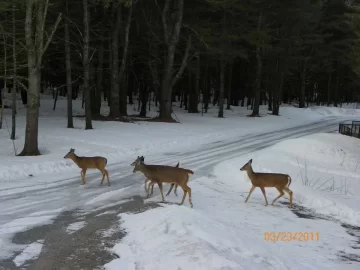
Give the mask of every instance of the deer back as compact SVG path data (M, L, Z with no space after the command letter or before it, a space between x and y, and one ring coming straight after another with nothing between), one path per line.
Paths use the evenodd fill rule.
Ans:
M175 182L187 181L189 172L190 173L194 173L190 170L189 170L182 168L175 167L164 165L151 165L141 164L138 166L138 170L142 172L148 179L150 179L162 182L166 182L170 183Z
M107 163L107 159L103 157L99 156L96 156L92 157L77 157L78 161L77 163L80 168L94 169L96 168L101 169L105 168L105 167Z
M285 174L275 173L260 173L253 172L255 173L249 174L249 177L251 181L254 186L265 187L277 187L282 188L286 186L288 184L289 180L289 176Z

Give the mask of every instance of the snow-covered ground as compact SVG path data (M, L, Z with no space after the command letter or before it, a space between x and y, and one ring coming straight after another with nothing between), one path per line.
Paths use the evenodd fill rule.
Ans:
M15 153L20 153L23 148L26 110L22 104L18 102L18 107L16 139L13 143L10 139L9 133L11 129L11 109L5 109L5 117L3 127L0 131L0 179L4 181L29 178L34 176L73 173L76 165L63 158L70 148L75 148L77 155L106 155L109 165L129 160L139 154L153 154L174 150L195 147L208 143L256 133L278 130L287 127L297 126L319 120L331 116L340 116L355 117L360 115L360 110L353 109L353 104L343 108L312 107L305 110L287 106L281 107L281 117L268 115L267 106L262 106L261 113L267 117L257 118L244 117L252 112L243 107L232 107L231 111L226 110L224 119L217 118L217 107L211 108L207 114L188 114L176 104L174 108L175 114L182 124L169 124L139 121L134 124L128 123L121 123L93 121L94 130L84 130L85 125L84 118L74 118L74 129L67 129L67 116L66 99L58 99L55 111L53 109L53 100L51 96L43 96L41 101L39 125L39 149L43 156L35 157L15 157ZM81 107L81 100L75 100L73 106L74 115L83 115L84 111ZM128 110L129 114L135 114L137 106L129 105ZM149 116L157 116L157 108L153 106ZM104 101L103 113L107 114L108 107Z
M187 199L184 206L164 204L162 208L157 208L138 214L120 214L121 226L129 232L112 250L121 257L106 265L106 269L165 269L277 269L359 269L359 263L347 264L340 262L340 254L346 253L360 255L359 243L356 249L351 248L358 239L346 233L346 229L336 222L319 219L298 218L287 206L280 203L288 200L282 198L274 205L264 206L264 199L260 189L256 189L245 205L244 201L250 189L251 184L246 174L238 170L252 157L254 171L287 173L293 177L290 188L294 193L294 202L297 206L304 206L319 214L325 214L338 221L356 226L360 224L360 140L336 134L319 133L296 139L286 140L266 149L222 162L215 166L209 177L196 177L196 171L189 185L192 189L194 209L189 208ZM290 240L288 235L281 242L282 236L276 241L265 241L265 235L268 231L273 237L279 233L299 234L298 240ZM278 195L277 189L265 189L269 203ZM166 198L169 202L178 202L182 195L179 191L179 198L172 195ZM147 201L159 201L161 196L155 196ZM307 234L308 241L304 238L301 234Z
M192 260L178 245L183 243L187 251L195 243L193 255L198 248L202 259L193 258L199 262L196 269L201 269L201 261L218 263L219 267L238 254L246 267L246 263L267 262L261 253L255 253L256 249L246 248L247 240L256 245L255 234L245 233L254 227L251 222L269 223L268 231L274 230L274 224L286 224L278 217L287 217L290 221L295 219L288 209L269 207L263 210L262 203L256 203L256 193L245 208L240 197L250 186L238 169L243 164L236 164L232 171L227 168L227 180L220 177L221 168L228 165L222 162L241 155L240 163L245 162L246 153L269 146L286 138L293 138L319 131L335 131L338 121L356 119L360 116L360 110L355 110L353 105L341 108L312 107L307 109L300 109L284 105L280 110L281 116L267 115L266 105L261 108L262 118L247 118L251 111L233 106L231 111L225 111L225 119L217 118L217 108L211 108L207 114L188 114L176 104L174 111L181 124L171 124L139 121L135 123L93 122L94 130L84 130L84 118L74 118L75 129L66 129L66 100L59 98L55 112L52 110L53 99L43 95L40 110L39 144L42 155L37 157L15 157L14 152L19 153L23 146L26 109L18 102L17 135L14 142L9 139L11 124L11 110L6 108L3 128L0 132L0 259L7 258L15 252L24 250L27 246L12 244L10 240L14 234L41 224L49 223L63 211L82 208L88 211L125 202L133 195L143 195L143 175L133 175L130 163L139 155L145 155L146 162L175 165L179 160L182 166L190 167L196 172L190 184L193 190L194 209L189 208L186 200L184 207L172 206L148 211L139 215L122 217L129 232L123 243L122 263L143 265L138 259L150 260L145 269L151 269L153 260L159 260L158 265L177 269L175 265L186 268ZM322 204L327 195L332 200L329 191L321 191L319 200L309 192L319 193L324 187L308 189L297 184L301 180L295 179L293 186L296 202L329 214L334 214L348 221L357 217L356 208L348 198L354 185L338 185L332 190L350 190L346 196L335 195L342 208L323 209ZM86 186L80 186L80 172L76 165L62 158L70 148L75 148L78 155L104 155L108 160L108 169L112 185L99 187L100 175L98 171L88 171ZM272 164L264 162L265 157L260 155L254 158L254 169L280 170L281 158L274 164L274 155L268 154ZM286 163L286 171L293 174L292 167L298 170L307 164L308 175L312 166L319 167L302 156L298 155L300 166L294 159L291 164ZM168 256L161 252L148 252L147 248L158 248L159 242L147 242L156 238L166 240L163 246L173 244ZM262 211L255 215L248 209L249 228L244 221L244 214L250 205ZM131 241L139 258L127 255L124 245L132 246ZM74 101L74 114L82 115L81 101ZM215 235L216 231L220 232L220 239L193 242ZM266 245L281 245L262 241L261 251L268 252ZM229 245L235 253L221 259L222 254L228 254ZM293 231L301 229L301 221L297 221ZM277 256L273 265L279 265L283 258ZM152 106L149 116L157 115L156 108ZM67 230L80 229L83 223L79 223ZM212 172L213 176L209 177L209 168L219 163ZM134 106L128 106L129 115L135 113ZM149 231L152 227L153 233L135 233L139 230ZM311 181L320 184L326 177ZM272 211L265 221L264 211ZM135 234L143 236L141 240L132 238ZM170 224L165 230L161 230L163 224ZM319 176L314 172L309 181ZM242 243L236 242L239 237L245 239ZM175 239L161 238L178 235ZM263 236L261 231L257 237L261 240ZM346 238L338 243L348 243ZM269 198L276 193L269 191ZM237 237L237 229L243 232ZM134 224L139 216L141 222ZM329 170L329 177L335 173ZM157 221L161 226L151 223ZM350 182L350 175L345 182ZM286 244L294 246L294 242ZM103 113L108 109L104 106ZM323 235L319 227L318 232Z

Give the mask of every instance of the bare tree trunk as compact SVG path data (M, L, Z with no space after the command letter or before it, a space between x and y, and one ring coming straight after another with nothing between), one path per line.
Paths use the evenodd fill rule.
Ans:
M0 106L1 104L0 113L0 129L2 129L3 117L4 105L5 107L4 100L4 93L6 90L6 79L4 79L4 89L0 89Z
M120 107L119 84L119 39L121 23L122 3L117 3L119 4L113 3L116 5L115 20L114 27L112 35L111 52L111 68L111 91L110 112L110 116L114 118L120 117Z
M4 89L0 89L0 101L1 105L0 112L0 129L2 129L3 117L5 103L4 105L4 92L6 91L7 87L7 44L6 40L5 33L1 25L0 25L2 32L3 39L4 45L3 43L4 49Z
M90 71L89 58L89 53L90 31L90 16L88 4L88 0L83 0L84 18L84 36L83 55L84 77L84 82L83 89L84 93L85 109L85 128L86 130L91 129L92 129L92 119L91 108L90 91L89 82L90 78L89 75Z
M256 50L256 58L257 66L256 70L255 87L255 95L253 109L251 116L255 117L259 117L260 96L261 86L262 65L262 63L261 48L257 45ZM258 31L260 31L262 22L262 12L260 12L258 23Z
M101 105L102 101L103 83L103 73L104 53L104 39L102 35L101 40L102 38L99 51L98 63L96 81L96 86L95 101L96 105L94 107L95 111L92 112L96 115L100 115Z
M207 113L209 105L209 96L210 88L208 72L209 74L209 68L207 64L205 68L204 79L203 96L202 100L203 104L203 109L205 113Z
M225 68L226 62L225 57L226 43L227 33L227 29L226 14L224 9L222 24L222 38L221 36L222 44L222 50L220 58L220 80L219 99L218 97L219 102L219 106L218 115L219 119L224 117L224 107L225 77Z
M200 81L200 57L197 57L196 71L195 78L195 88L193 85L192 75L190 69L189 70L189 100L188 113L196 113L200 112L198 110L199 85Z
M27 92L28 102L26 119L25 138L24 148L19 155L21 156L33 156L40 155L38 148L38 122L40 101L41 75L41 64L43 55L47 49L60 22L62 14L59 15L51 32L44 46L44 34L45 22L49 0L27 0L25 26L25 37L27 49L28 63L28 87ZM33 32L33 10L36 10L35 35Z
M159 117L161 120L168 121L172 119L171 115L172 113L172 89L174 85L183 72L184 68L185 68L191 45L191 37L189 37L187 46L181 66L179 71L174 77L172 76L173 72L174 58L176 49L179 39L180 31L182 23L184 6L184 0L176 0L176 13L170 15L174 17L174 22L171 26L169 21L170 13L169 9L170 7L170 0L165 0L164 8L162 14L162 21L163 25L164 33L165 44L167 45L167 50L166 55L164 61L164 69L162 79L161 91L160 104L160 112Z
M333 72L329 71L328 76L328 82L327 97L327 106L330 106L331 102L331 77L332 73Z
M340 78L339 64L337 63L336 79L335 83L333 99L334 107L338 107L338 93Z
M223 54L220 61L220 82L219 101L219 105L218 116L219 118L223 118L224 116L224 97L225 73L225 62Z
M41 78L40 75L40 71L38 67L36 56L35 46L32 35L33 20L32 16L33 12L33 6L34 4L32 0L28 0L27 3L26 13L25 28L25 33L26 43L28 50L28 78L27 101L27 110L25 136L25 141L24 148L20 155L33 156L40 155L38 148L38 124L39 110L40 82ZM42 1L40 1L37 12L41 15L43 6L41 5ZM36 26L36 32L40 26L37 21Z
M66 18L64 22L65 48L65 53L66 75L67 97L67 128L74 128L73 124L72 105L72 78L71 61L70 46L69 33L68 18ZM65 10L67 17L68 15L68 0L66 0L65 6Z
M151 45L150 44L150 51L152 51L153 50L153 52L155 59L153 60L149 60L149 66L152 77L153 86L154 90L155 100L155 106L157 106L159 98L160 88L160 81L158 69L158 63L157 59L158 51L156 46L154 50Z
M230 68L229 77L229 83L228 87L229 87L228 91L227 102L227 110L230 110L231 108L231 100L232 84L232 79L233 65L233 61L232 61L229 68Z
M12 33L13 39L12 37L13 55L13 78L12 99L12 127L10 139L15 141L16 133L16 101L17 81L17 67L16 46L16 7L13 3L12 10Z
M282 101L283 86L284 84L285 70L281 70L280 75L280 80L279 84L278 89L277 88L273 97L273 107L272 114L275 115L279 115L279 112L280 104Z
M301 82L300 83L300 91L299 104L299 108L304 108L305 106L305 99L306 81L306 60L304 60L302 64L300 75Z
M125 31L124 43L122 60L121 63L119 75L119 81L121 85L121 90L119 95L120 97L120 114L124 116L128 115L127 114L127 92L128 94L127 88L124 83L124 77L125 73L127 56L128 54L129 36L131 24L132 15L133 7L133 2L131 1L128 12L128 16Z

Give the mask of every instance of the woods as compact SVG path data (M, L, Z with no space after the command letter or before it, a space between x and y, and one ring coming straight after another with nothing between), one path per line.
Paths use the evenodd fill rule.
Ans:
M310 105L327 106L339 106L342 102L359 102L360 66L360 2L337 0L243 0L212 0L78 0L74 1L46 0L7 1L1 0L0 75L2 92L11 88L13 92L13 131L10 137L15 138L16 93L21 93L23 102L27 107L27 116L24 148L19 155L29 156L40 154L38 143L39 109L43 89L51 85L60 89L60 95L67 96L68 128L73 128L72 100L78 98L78 88L82 91L85 114L85 129L92 130L92 120L128 121L127 104L133 104L133 96L139 97L139 114L145 118L148 104L152 102L159 108L155 121L176 122L171 111L175 101L181 101L182 108L190 113L206 112L210 103L218 107L218 118L226 117L226 108L251 105L249 116L260 117L259 106L267 104L270 114L281 115L281 104L285 103L304 108ZM110 115L101 115L102 100L107 101Z

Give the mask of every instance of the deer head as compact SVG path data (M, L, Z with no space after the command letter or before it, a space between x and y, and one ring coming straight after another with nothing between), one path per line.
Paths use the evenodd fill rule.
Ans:
M134 173L138 171L140 171L141 166L144 165L144 158L143 156L139 157L139 155L136 160L132 163L134 167L133 172Z
M244 164L242 168L240 168L240 171L247 171L251 170L252 159L250 159L245 165Z
M70 159L75 156L75 149L71 148L69 152L63 157L66 159Z
M138 162L140 162L144 163L144 156L138 157L140 156L138 156L135 161L134 160L131 164L131 166L136 166L134 165Z

